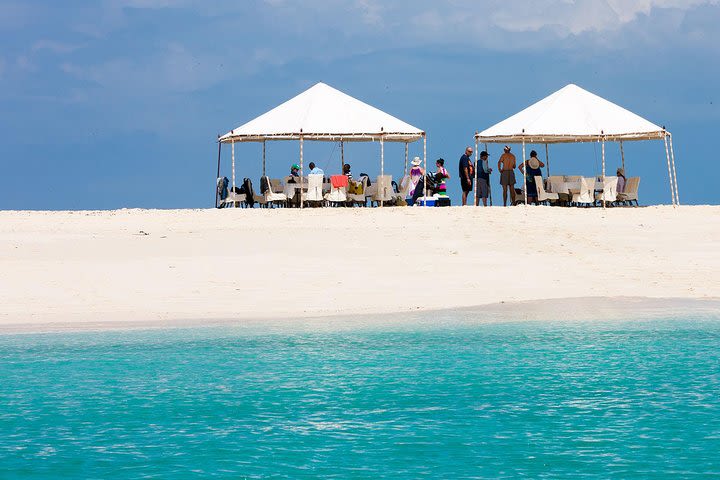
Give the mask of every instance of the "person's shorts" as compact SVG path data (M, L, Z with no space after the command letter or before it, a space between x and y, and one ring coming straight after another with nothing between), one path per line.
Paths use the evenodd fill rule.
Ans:
M468 183L465 179L461 178L461 187L463 192L469 192L473 190L473 180L472 180Z
M501 172L500 181L501 185L515 185L516 182L514 170L505 170Z
M489 185L487 180L482 178L478 178L477 183L476 198L488 198L489 194Z

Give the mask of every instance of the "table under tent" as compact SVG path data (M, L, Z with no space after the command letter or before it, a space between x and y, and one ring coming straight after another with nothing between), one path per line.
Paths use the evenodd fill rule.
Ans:
M672 136L665 128L656 125L630 111L573 84L569 84L556 92L493 126L475 135L477 161L477 147L479 143L522 144L523 162L526 158L525 144L545 144L546 162L549 170L549 144L599 142L602 146L602 178L605 179L605 143L610 142L619 142L623 170L625 166L623 142L646 140L664 140L672 205L679 205L679 199ZM525 203L527 203L527 190L525 187Z
M426 165L427 147L425 132L380 110L323 83L318 83L307 90L258 117L218 137L218 154L217 177L220 177L221 146L230 143L231 150L232 186L234 191L236 186L235 169L235 144L245 142L262 142L262 176L266 176L266 155L265 142L270 141L299 141L299 153L300 179L304 174L303 147L304 141L321 141L340 142L341 160L344 166L344 142L371 142L378 141L380 146L380 175L384 175L384 142L405 142L405 172L408 164L408 144L423 139L423 160ZM303 191L300 187L300 208L303 204Z

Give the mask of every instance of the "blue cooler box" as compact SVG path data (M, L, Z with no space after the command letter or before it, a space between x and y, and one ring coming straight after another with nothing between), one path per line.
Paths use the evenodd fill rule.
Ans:
M427 199L424 198L426 197L419 197L415 204L417 206L436 206L436 198L434 197L427 197Z

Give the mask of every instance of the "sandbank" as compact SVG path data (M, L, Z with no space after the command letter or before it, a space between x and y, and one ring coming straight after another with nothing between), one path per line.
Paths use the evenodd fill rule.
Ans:
M296 319L328 316L403 313L551 299L580 299L590 297L634 297L714 300L720 297L720 206L700 206L588 209L533 207L503 208L418 208L161 210L73 211L0 211L0 306L0 332L82 325L166 326L271 319Z

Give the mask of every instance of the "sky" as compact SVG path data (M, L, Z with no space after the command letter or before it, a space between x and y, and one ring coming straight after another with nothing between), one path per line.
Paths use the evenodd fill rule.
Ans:
M357 0L224 0L202 1L180 0L0 0L0 209L208 208L214 205L218 135L231 130L322 81L428 132L428 159L444 158L450 171L449 192L456 204L460 194L456 163L476 131L483 130L572 82L673 132L681 204L718 204L720 200L714 154L720 117L720 0L437 0L395 1ZM663 142L625 143L627 176L641 176L640 201L645 204L671 203ZM596 144L550 146L552 173L572 175L599 175L600 150ZM344 155L355 173L379 174L379 144L348 144ZM268 175L283 177L298 157L298 142L276 142L267 144ZM304 148L306 161L313 160L328 173L338 173L340 161L338 144L314 142ZM245 143L236 147L238 176L260 181L261 146ZM397 180L403 171L404 147L394 145L386 147L385 167ZM607 145L608 170L613 171L621 162L616 143ZM222 152L222 175L231 176L228 148ZM497 177L493 178L493 203L501 201ZM421 154L421 143L410 145L410 156ZM502 147L490 145L489 152L496 159Z

